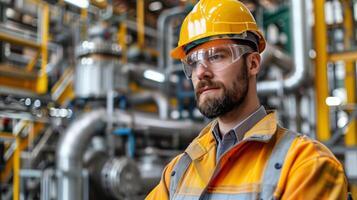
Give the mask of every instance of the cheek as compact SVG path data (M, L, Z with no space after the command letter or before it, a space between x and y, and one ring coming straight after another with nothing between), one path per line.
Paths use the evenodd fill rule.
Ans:
M228 83L236 79L238 72L237 70L233 69L230 68L230 69L225 70L217 72L215 75L215 78L220 81L223 82Z

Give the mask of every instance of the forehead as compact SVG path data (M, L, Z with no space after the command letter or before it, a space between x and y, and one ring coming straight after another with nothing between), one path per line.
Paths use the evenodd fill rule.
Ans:
M229 39L217 39L219 40L214 40L206 42L195 47L190 51L196 51L201 49L205 49L213 47L222 45L227 44L225 45L230 44L235 44L237 43L233 40Z

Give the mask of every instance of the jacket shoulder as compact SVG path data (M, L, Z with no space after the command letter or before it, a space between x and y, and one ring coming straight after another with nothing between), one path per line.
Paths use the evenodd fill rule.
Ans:
M330 150L330 149L320 142L305 135L301 134L297 134L295 140L292 143L288 153L288 159L294 161L294 165L291 170L294 170L308 163L319 162L323 162L332 166L342 171L343 171L343 167L339 160L338 160ZM295 134L297 133L288 133L291 134Z
M276 191L284 192L283 199L285 197L291 199L305 199L309 196L309 199L346 199L347 191L347 179L344 172L343 166L328 148L320 142L305 135L297 135L290 147L283 165L282 172L282 176L278 185L278 190Z

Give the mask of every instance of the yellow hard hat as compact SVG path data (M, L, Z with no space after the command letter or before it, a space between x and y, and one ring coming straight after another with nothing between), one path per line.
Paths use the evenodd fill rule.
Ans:
M195 41L214 36L225 35L235 35L235 37L244 40L248 33L253 33L257 38L257 50L261 53L265 48L266 43L263 35L258 29L258 27L254 18L244 4L237 0L202 0L197 3L191 12L187 15L182 24L178 46L171 51L171 55L173 58L180 59L186 56L184 48L187 45Z

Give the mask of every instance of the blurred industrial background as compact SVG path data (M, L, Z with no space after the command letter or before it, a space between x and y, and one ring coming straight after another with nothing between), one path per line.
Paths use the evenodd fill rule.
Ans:
M39 199L43 200L56 199L66 200L95 199L142 199L159 181L164 165L186 147L208 120L203 117L196 108L191 82L185 78L179 61L170 59L169 51L176 45L182 20L198 1L192 0L0 0L0 200ZM327 145L344 165L353 195L357 200L357 164L356 77L357 45L357 0L245 0L244 2L254 14L268 41L268 45L263 55L262 70L259 76L258 90L262 104L268 109L278 109L281 124L291 129L313 137Z

